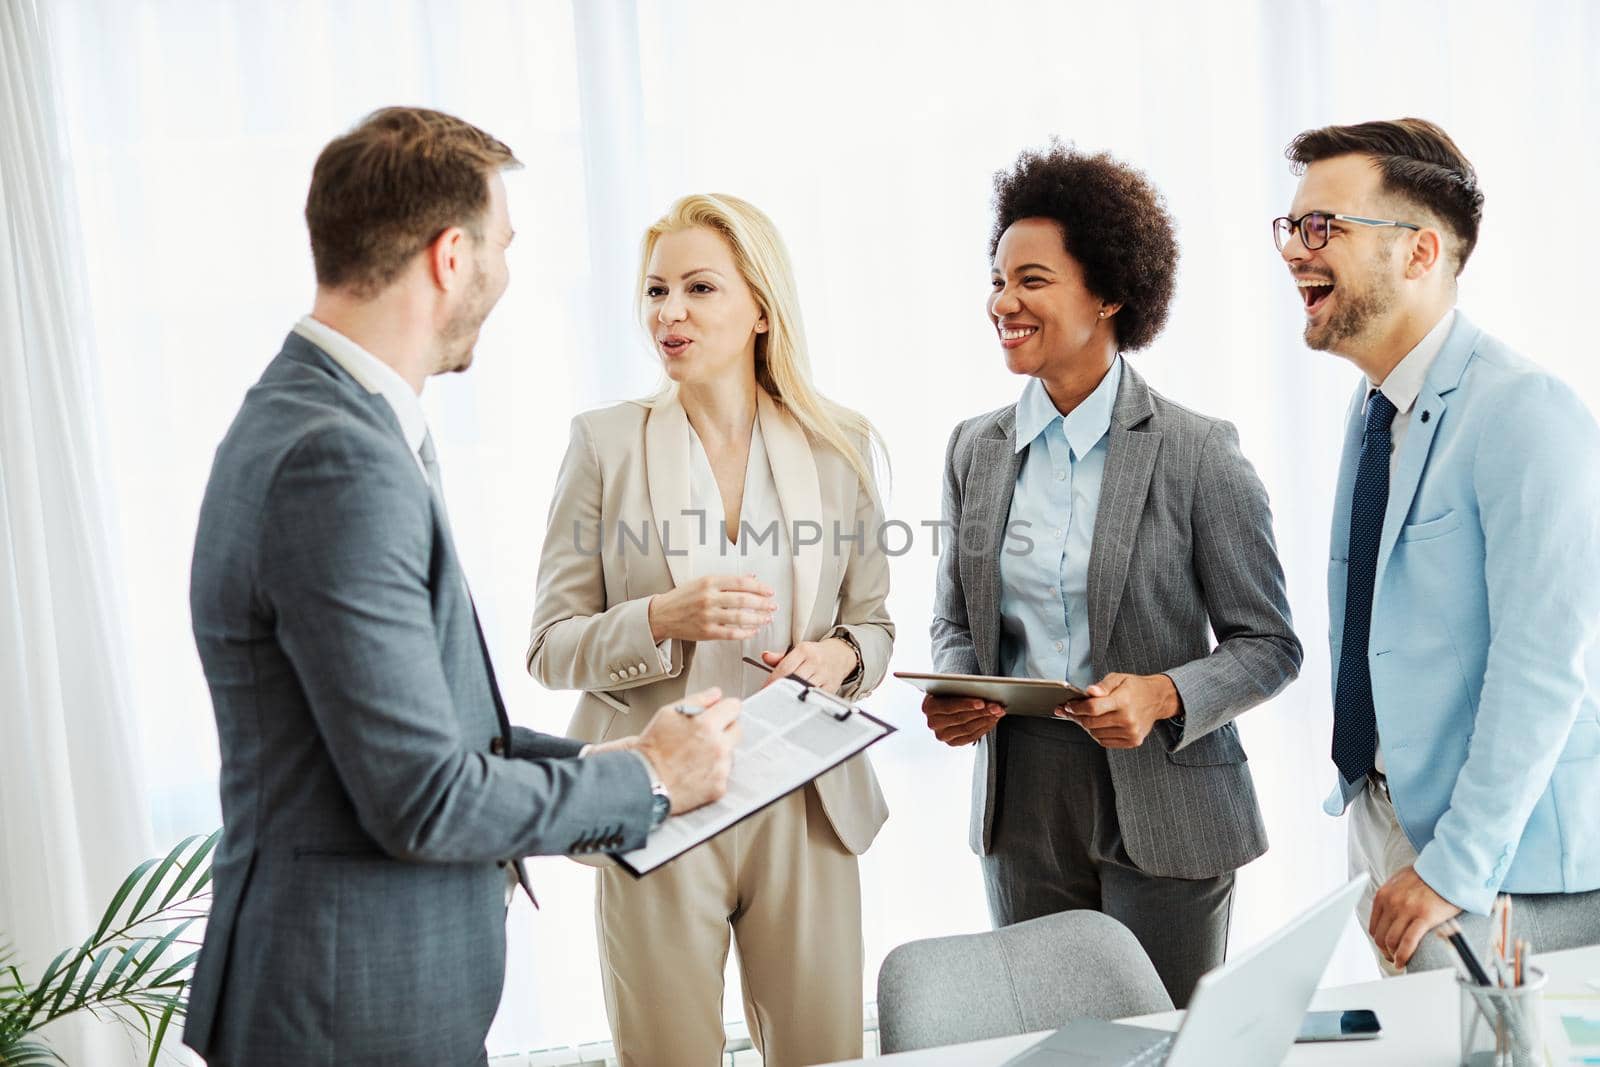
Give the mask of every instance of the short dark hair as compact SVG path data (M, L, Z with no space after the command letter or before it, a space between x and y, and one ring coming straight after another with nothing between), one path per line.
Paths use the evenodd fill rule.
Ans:
M1080 264L1088 290L1100 299L1122 305L1112 321L1119 350L1130 351L1147 347L1163 329L1174 288L1179 250L1174 225L1161 195L1140 172L1105 153L1085 154L1053 138L1047 148L1024 150L1010 169L995 173L994 220L989 249L992 260L1003 232L1018 220L1044 217L1059 224L1067 252Z
M414 107L390 107L373 112L352 130L327 144L315 163L305 208L317 280L324 287L349 289L362 296L374 296L397 277L410 259L451 226L460 226L479 239L489 200L488 178L499 169L521 166L507 145L478 128L443 112Z
M1415 117L1390 121L1374 121L1351 125L1332 125L1305 131L1294 138L1285 151L1296 174L1301 174L1309 164L1342 155L1361 154L1372 156L1382 177L1382 188L1434 214L1460 241L1455 257L1455 272L1458 276L1476 245L1484 200L1473 166L1446 132L1435 123Z

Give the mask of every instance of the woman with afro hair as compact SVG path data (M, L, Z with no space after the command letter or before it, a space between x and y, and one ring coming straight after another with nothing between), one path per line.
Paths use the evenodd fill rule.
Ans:
M1006 367L1026 380L1017 403L962 421L950 435L942 507L951 532L941 551L931 636L938 671L1066 681L1088 694L1045 717L1014 715L979 698L929 696L922 707L937 738L951 745L977 744L970 842L980 857L993 921L998 927L1069 909L1098 909L1128 926L1146 950L1175 1004L1185 1006L1200 976L1224 960L1236 869L1266 851L1265 831L1233 718L1282 690L1297 674L1303 654L1291 622L1266 494L1229 423L1182 408L1151 388L1126 358L1161 333L1173 292L1179 250L1163 199L1141 173L1105 154L1086 154L1055 142L996 175L988 311Z

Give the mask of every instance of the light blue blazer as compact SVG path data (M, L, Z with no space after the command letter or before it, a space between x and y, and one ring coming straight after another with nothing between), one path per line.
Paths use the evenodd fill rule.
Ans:
M1600 888L1600 588L1600 430L1584 403L1565 385L1458 314L1443 348L1427 374L1398 458L1379 547L1369 653L1376 718L1398 821L1419 853L1415 871L1437 892L1466 911L1487 913L1497 893L1579 892ZM1331 662L1339 663L1345 602L1350 512L1363 429L1364 382L1350 406L1333 517L1329 572ZM1340 815L1362 785L1340 781L1324 807Z

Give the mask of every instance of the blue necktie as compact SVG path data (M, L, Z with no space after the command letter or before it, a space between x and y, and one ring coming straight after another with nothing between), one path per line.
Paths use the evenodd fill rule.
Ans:
M1332 757L1346 783L1357 783L1373 769L1377 742L1375 715L1368 656L1376 565L1389 490L1392 443L1390 428L1397 409L1381 392L1373 391L1368 400L1363 441L1351 506L1347 581L1342 641L1335 693Z

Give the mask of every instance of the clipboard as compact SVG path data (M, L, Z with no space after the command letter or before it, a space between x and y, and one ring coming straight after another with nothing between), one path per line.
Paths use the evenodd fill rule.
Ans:
M993 676L909 672L894 672L894 676L932 695L954 697L974 697L1005 705L1008 714L1053 718L1055 708L1070 701L1088 699L1087 694L1074 685L1063 681Z
M743 734L735 756L727 793L721 800L684 814L671 816L652 832L645 846L625 853L610 853L614 860L637 879L643 877L827 773L895 731L895 727L791 674L743 700ZM767 665L746 658L745 662L769 671Z

